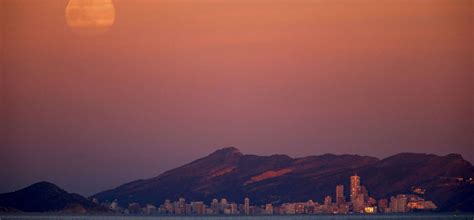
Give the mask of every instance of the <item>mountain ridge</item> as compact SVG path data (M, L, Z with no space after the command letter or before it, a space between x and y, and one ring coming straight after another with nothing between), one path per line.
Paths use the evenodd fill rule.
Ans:
M248 196L255 204L276 203L295 201L305 201L309 199L321 201L324 195L334 195L334 189L337 184L343 184L348 190L349 176L355 173L360 174L362 184L366 185L370 194L378 198L384 198L397 193L410 193L411 187L419 185L428 189L427 197L439 203L448 204L439 206L441 211L452 211L461 209L473 212L473 207L462 205L464 201L470 201L474 194L470 193L473 185L462 186L451 183L450 187L439 187L446 178L469 178L474 176L474 167L458 154L450 154L443 156L420 153L401 153L380 159L374 157L348 154L339 155L331 154L316 155L294 158L286 155L278 154L263 156L244 154L234 146L217 150L208 155L176 168L167 171L155 177L127 183L112 189L97 193L91 197L107 201L118 199L119 203L125 205L130 202L161 204L166 199L175 199L183 197L192 201L202 201L209 202L214 198L226 198L231 201L241 201ZM467 193L468 197L460 196L460 192ZM453 197L463 201L450 201ZM346 189L345 196L349 195Z

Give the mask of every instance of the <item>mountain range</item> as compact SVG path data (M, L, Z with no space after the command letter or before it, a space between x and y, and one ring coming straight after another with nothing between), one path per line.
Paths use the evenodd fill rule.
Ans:
M474 169L472 165L457 154L451 154L444 156L416 153L402 153L381 160L374 157L354 155L338 155L328 154L298 158L292 158L286 155L259 156L242 154L237 148L231 147L215 151L207 156L152 178L139 180L124 184L116 188L95 194L91 197L104 201L118 200L119 204L125 205L131 202L161 204L166 199L177 200L180 196L190 201L203 201L208 203L215 198L225 198L229 201L242 202L246 196L255 204L277 203L313 200L321 202L326 194L335 197L335 186L339 184L344 185L346 198L349 193L350 176L357 173L361 178L361 184L367 187L370 196L378 199L385 198L401 193L412 193L413 188L421 188L425 190L424 199L433 200L438 206L440 211L474 211L474 185L472 181L465 181L474 176Z
M438 207L438 211L457 211L474 212L474 167L458 154L439 155L416 153L402 153L383 159L373 157L356 155L340 155L328 154L295 158L283 155L260 156L243 154L236 148L231 147L218 150L204 157L151 178L138 180L124 184L112 189L97 193L89 198L67 192L51 183L41 182L15 192L0 194L0 211L48 212L55 211L90 212L105 211L91 200L95 198L102 202L118 201L121 206L126 207L129 203L136 202L144 205L149 203L159 205L166 199L175 200L182 197L189 201L203 201L208 204L215 198L224 198L241 204L245 197L249 197L252 204L260 205L268 203L279 204L286 202L306 201L310 199L321 202L326 195L335 196L335 187L340 184L344 185L346 200L349 196L350 176L356 174L360 176L362 185L366 187L370 196L379 199L401 194L412 194L414 188L424 189L423 197L434 202Z

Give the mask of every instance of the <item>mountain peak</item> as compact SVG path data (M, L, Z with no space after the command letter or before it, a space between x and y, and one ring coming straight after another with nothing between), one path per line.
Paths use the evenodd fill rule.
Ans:
M42 182L38 182L33 184L26 188L59 188L58 186L52 183L45 181L40 181Z
M436 154L417 153L413 153L403 152L383 159L383 161L397 161L401 163L403 162L410 161L416 162L427 161L431 159L443 159L447 161L458 161L462 162L469 163L468 161L464 160L464 158L459 154L452 153L444 156L434 155Z
M58 186L52 183L46 181L42 181L33 184L23 189L22 189L18 191L31 192L49 192L62 193L66 193L66 191L62 189Z
M220 149L219 149L213 152L211 155L217 155L215 154L222 155L240 155L238 156L242 155L242 154L238 148L230 146L232 147L228 147Z
M464 160L464 157L463 159L462 155L454 153L451 153L444 156L444 157L453 159Z

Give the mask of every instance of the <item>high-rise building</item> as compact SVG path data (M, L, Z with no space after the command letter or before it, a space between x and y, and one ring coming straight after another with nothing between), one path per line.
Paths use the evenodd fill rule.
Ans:
M201 201L197 201L195 202L191 202L192 213L194 214L201 215L206 214L205 212L206 208L204 203Z
M237 214L238 212L238 205L235 203L231 203L229 207L230 207L231 213L232 214Z
M217 199L213 199L211 203L211 207L213 214L219 214L219 203Z
M155 208L157 207L151 204L147 204L145 207L145 214L150 215L156 213L157 208Z
M273 214L273 205L270 203L269 203L265 205L265 214L269 214L269 215Z
M408 200L406 195L397 195L398 208L398 212L405 212L409 211L407 209L407 204Z
M336 204L338 205L343 204L345 203L344 190L344 186L342 185L337 185L336 188Z
M389 206L392 213L393 212L398 212L398 202L396 197L392 196L391 197Z
M329 205L327 206L332 205L332 197L328 195L328 197L327 195L324 199L324 205Z
M183 198L179 198L177 202L174 203L174 213L178 215L182 215L186 213L186 200Z
M391 212L407 212L408 210L407 205L408 199L406 195L400 194L395 197L393 196L391 197L390 206L389 204Z
M172 214L173 212L173 205L170 200L166 199L164 203L160 206L160 213L163 214Z
M221 205L227 205L227 203L228 203L226 198L221 198L221 203L220 201Z
M304 203L296 203L295 206L295 214L304 214L305 212L305 207Z
M378 202L378 206L379 212L383 213L387 212L388 208L388 200L386 199L380 199Z
M193 210L192 212L192 208L191 204L185 204L185 213L184 211L185 215L188 215L192 214Z
M250 213L250 202L249 198L246 197L244 200L244 214L249 215Z
M219 206L219 211L220 213L224 213L224 210L228 207L228 203L226 198L221 198L221 200Z
M360 177L355 174L355 175L350 177L350 187L351 185L350 192L350 196L351 202L354 202L356 199L358 195L360 188Z
M284 214L295 214L296 212L296 203L285 203L283 204L282 205L283 210L284 208L283 213Z

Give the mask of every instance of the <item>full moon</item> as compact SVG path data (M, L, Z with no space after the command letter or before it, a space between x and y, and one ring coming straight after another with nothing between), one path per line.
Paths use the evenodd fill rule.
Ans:
M90 34L98 34L103 33L109 29L113 25L115 21L115 9L112 0L69 0L65 11L65 15L66 21L69 27L75 31L79 33Z

